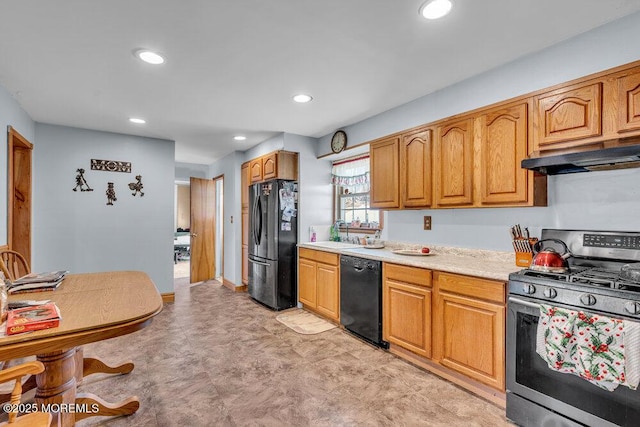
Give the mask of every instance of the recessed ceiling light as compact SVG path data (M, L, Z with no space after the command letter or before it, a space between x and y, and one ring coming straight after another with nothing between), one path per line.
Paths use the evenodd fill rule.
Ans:
M310 102L313 98L309 95L303 94L299 94L294 96L293 95L293 100L298 103L305 103Z
M129 121L133 123L140 124L145 124L146 122L146 120L140 118L136 118L132 117L133 118L129 118Z
M161 64L165 62L165 58L159 54L155 52L149 50L143 49L138 50L134 51L134 55L140 59L145 62L153 65L157 65Z
M424 18L433 20L440 18L448 14L452 7L452 2L449 0L431 0L424 3L419 10L419 12Z
M241 135L237 135L236 137L235 135L233 139L237 141L242 141L246 140L246 137Z

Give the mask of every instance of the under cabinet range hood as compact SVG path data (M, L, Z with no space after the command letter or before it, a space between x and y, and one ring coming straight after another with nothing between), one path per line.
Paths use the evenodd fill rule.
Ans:
M633 145L627 145L588 151L534 158L522 160L521 164L522 168L533 170L543 174L552 175L584 172L606 170L632 168L640 167L640 136L635 138L621 139L617 141Z

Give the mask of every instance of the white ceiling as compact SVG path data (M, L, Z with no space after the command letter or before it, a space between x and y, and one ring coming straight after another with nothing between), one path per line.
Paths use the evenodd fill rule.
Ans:
M452 13L440 21L427 21L418 16L420 0L23 0L0 0L0 82L35 121L62 125L176 140L176 161L209 164L235 150L245 150L278 133L283 132L319 137L364 119L636 11L640 10L640 0L454 0ZM154 67L136 60L131 51L143 47L164 53L167 63ZM310 104L294 104L290 98L299 91L311 94L315 98ZM146 118L147 125L133 125L126 120L131 116ZM240 143L231 140L234 134L246 134L247 141Z

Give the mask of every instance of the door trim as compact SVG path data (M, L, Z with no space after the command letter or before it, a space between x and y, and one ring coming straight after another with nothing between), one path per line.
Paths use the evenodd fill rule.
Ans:
M7 139L8 143L7 166L8 170L7 207L7 244L10 249L20 252L25 258L30 266L31 264L31 230L32 208L32 156L33 144L12 127L12 126L8 126L8 135ZM28 162L24 162L20 166L27 169L21 171L20 181L16 182L16 175L18 165L16 163L16 155L19 151L25 153L28 158ZM14 230L17 222L21 227L22 235L18 237ZM25 185L20 185L22 190L20 196L16 198L16 188L20 183Z

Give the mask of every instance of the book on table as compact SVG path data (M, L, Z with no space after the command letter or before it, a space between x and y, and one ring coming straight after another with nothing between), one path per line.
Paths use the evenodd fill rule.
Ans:
M24 276L14 281L7 285L7 290L9 294L14 294L32 292L47 291L56 289L60 284L68 272L69 271L59 270L61 271L56 271L44 273L32 273Z
M65 270L58 270L60 271L55 271L40 273L31 273L21 277L13 281L11 285L15 285L31 283L39 283L54 282L58 281L63 278L69 272Z
M6 326L6 335L12 335L27 332L51 328L58 327L61 319L60 312L55 303L51 302L46 304L26 307L8 311Z

